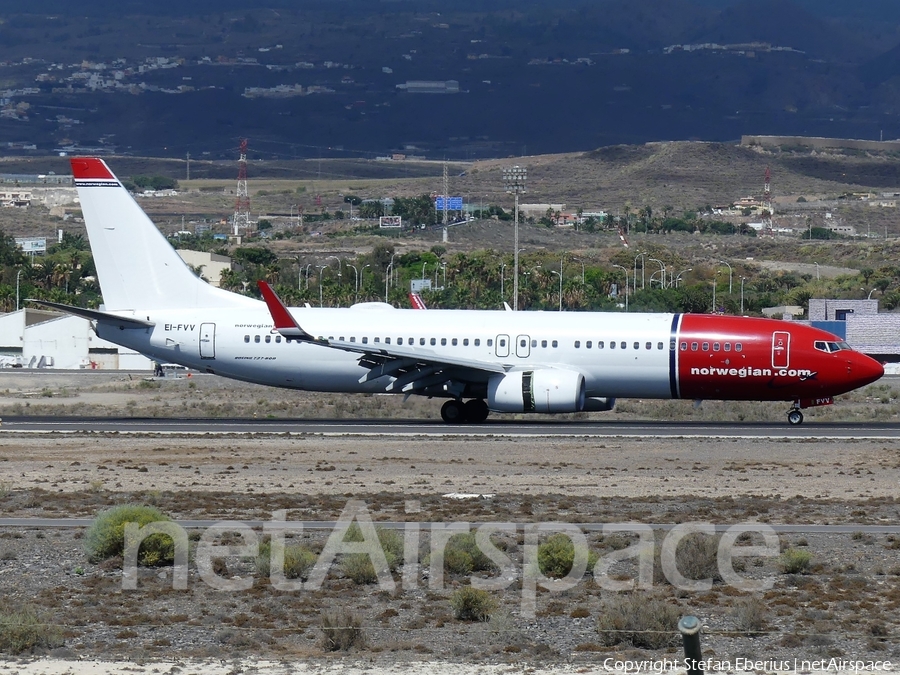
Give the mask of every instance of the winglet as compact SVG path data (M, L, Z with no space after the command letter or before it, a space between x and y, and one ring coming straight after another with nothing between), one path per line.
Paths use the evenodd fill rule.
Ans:
M118 181L104 161L99 158L85 158L79 157L70 159L74 179L78 183L99 181L104 182L111 182L118 185Z
M312 336L310 335L299 326L281 300L267 282L260 280L257 285L260 290L272 317L274 323L274 327L277 332L286 337L297 338L311 340Z

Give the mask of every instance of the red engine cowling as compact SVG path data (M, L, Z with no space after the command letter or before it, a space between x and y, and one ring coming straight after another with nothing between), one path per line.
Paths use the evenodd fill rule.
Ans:
M491 410L502 412L526 412L549 413L579 412L585 410L585 380L582 374L575 371L545 368L532 371L528 370L514 371L491 377L488 383L488 405Z

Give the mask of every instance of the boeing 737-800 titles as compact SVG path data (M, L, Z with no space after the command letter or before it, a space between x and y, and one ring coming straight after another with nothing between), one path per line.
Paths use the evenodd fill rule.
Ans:
M381 303L363 303L347 308L286 308L268 285L260 283L264 301L216 288L196 277L100 158L73 158L71 163L104 300L102 311L45 303L91 320L98 336L156 359L239 380L309 391L357 393L391 393L447 398L440 413L446 422L483 422L491 411L553 413L611 410L617 397L790 401L789 423L802 423L801 408L831 403L833 397L877 380L884 373L880 363L854 350L833 334L805 325L771 319L689 314L568 312L558 313L456 310L409 311Z

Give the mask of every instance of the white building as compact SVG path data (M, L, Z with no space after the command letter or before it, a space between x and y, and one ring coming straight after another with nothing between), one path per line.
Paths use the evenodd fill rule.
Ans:
M232 269L232 265L230 257L212 253L183 249L178 249L176 251L186 264L195 269L199 269L201 278L205 280L211 285L216 287L220 287L221 275L223 271Z
M82 318L51 311L27 308L6 314L0 314L0 365L8 366L15 365L34 368L77 369L88 368L134 370L152 370L151 360L145 356L101 339L95 335L88 321Z

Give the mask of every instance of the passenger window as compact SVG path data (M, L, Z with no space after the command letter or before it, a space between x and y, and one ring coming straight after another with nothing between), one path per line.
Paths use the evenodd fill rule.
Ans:
M658 342L657 345L657 349L659 350L663 350L664 348L664 343L662 342ZM670 348L673 352L675 349L675 341L673 338L670 343Z
M714 343L713 344L713 351L720 351L720 343L716 342Z
M735 346L735 351L737 352L741 352L742 350L742 343L736 343Z
M441 338L441 344L442 346L446 346L447 344L447 339L445 338Z
M265 342L267 343L271 343L271 335L266 335L265 338Z
M639 350L640 349L640 345L638 341L634 342L633 347L635 350Z
M407 339L407 344L414 347L415 341L413 337L411 337Z
M699 346L697 342L692 342L691 345L691 351L697 351Z
M624 341L623 340L620 344L620 348L622 349L626 349L627 347L627 343Z
M505 338L501 338L499 341L499 346L501 347L505 347L506 345L506 340Z
M493 345L493 339L490 339L490 338L486 340L486 346L488 347L492 347Z
M254 337L254 341L255 343L259 343L260 341L260 337L259 335L255 335Z
M362 342L363 344L367 344L368 342L368 337L362 337Z
M532 339L531 343L531 347L534 348L536 348L538 343L536 339Z
M435 346L436 344L436 338L432 338L434 337L430 338L430 345Z
M276 336L275 341L276 343L280 343L282 342L282 338L279 334L279 336Z
M650 342L646 342L645 346L646 350L651 350L652 348L652 343Z
M542 340L541 342L541 346L542 348L546 348L548 345L548 344L547 340Z
M385 339L385 343L387 344L391 344L391 338L387 337Z
M463 339L463 346L469 346L469 340L470 339L467 338Z
M345 337L344 336L340 336L342 337L339 337L339 341L345 341Z
M557 348L558 346L558 342L557 340L553 340L551 344L553 348Z
M597 348L600 349L604 349L605 344L604 341L598 341L597 344Z
M353 336L350 337L350 342L353 343L357 342L356 341L356 338Z
M688 346L686 342L681 342L680 345L680 350L682 351L686 351Z
M590 349L592 346L592 341L586 341L585 345L586 349Z
M379 337L375 337L374 340L375 343L379 343L380 342L380 338Z
M610 349L615 349L616 347L616 343L615 341L611 341L610 344Z
M723 344L724 351L728 352L731 351L731 343L727 342Z
M399 345L403 345L403 339L404 338L400 337L398 338L397 339L397 344Z
M475 339L474 342L474 346L480 346L480 339ZM489 344L488 346L490 346Z
M249 343L250 341L250 337L249 335L245 335L244 337L244 341L245 343Z
M702 345L702 351L709 351L709 343L707 342L703 342Z
M451 342L452 346L457 346L458 344L458 340L457 338L453 338Z
M574 343L574 347L576 348L580 348L580 341L577 341L577 339Z

